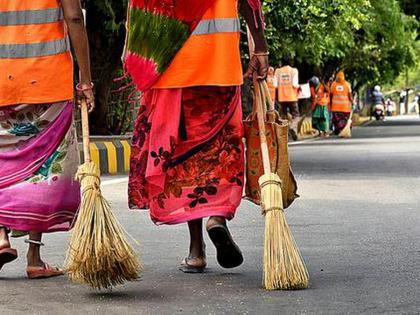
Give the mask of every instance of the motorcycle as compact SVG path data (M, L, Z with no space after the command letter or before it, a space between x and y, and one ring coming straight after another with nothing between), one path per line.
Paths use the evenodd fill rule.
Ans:
M374 105L373 111L373 115L377 121L382 120L385 118L385 109L384 105L380 104L376 104L378 105Z

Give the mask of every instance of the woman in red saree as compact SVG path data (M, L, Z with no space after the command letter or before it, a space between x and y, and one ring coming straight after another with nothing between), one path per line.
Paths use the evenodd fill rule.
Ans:
M154 87L144 94L133 134L131 167L129 186L129 202L131 208L150 209L151 220L158 225L188 223L190 238L189 256L183 261L180 270L189 273L203 272L206 265L205 246L202 233L202 219L208 217L207 228L210 238L216 247L218 263L223 267L232 268L239 266L243 260L242 254L230 235L226 222L234 217L242 196L244 176L244 159L242 113L240 98L240 87L243 77L239 52L240 24L238 18L238 7L248 23L255 42L255 55L250 63L247 76L257 72L260 77L265 78L268 68L267 47L263 32L263 23L259 1L235 0L215 0L213 5L208 9L190 37Z

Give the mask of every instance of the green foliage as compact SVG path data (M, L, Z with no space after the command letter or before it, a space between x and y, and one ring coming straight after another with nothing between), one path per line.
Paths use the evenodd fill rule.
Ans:
M272 64L278 64L282 56L286 54L293 56L296 64L307 79L310 75L317 74L327 79L339 69L345 69L350 80L358 87L372 83L380 83L392 81L408 66L413 66L415 59L415 45L416 31L418 24L414 18L403 13L397 0L267 0L264 5L267 25L267 36L269 40Z
M297 62L318 66L324 65L327 59L341 58L345 57L349 49L354 46L353 34L358 30L366 19L366 10L369 6L369 1L363 0L302 0L298 1L290 0L266 0L264 6L267 25L267 34L274 59L277 63L284 53L294 57Z
M266 32L270 47L270 57L272 65L278 65L283 55L287 54L293 57L304 81L315 74L327 79L341 68L345 69L349 79L357 89L367 85L394 82L399 85L403 79L396 79L409 68L409 76L414 82L418 77L420 48L416 43L420 23L418 22L420 5L419 0L263 0L263 8L265 13L267 26ZM88 14L87 26L89 34L93 69L96 88L96 97L97 109L94 114L94 122L93 129L98 133L110 133L109 128L104 128L103 123L107 117L111 92L112 80L121 68L120 58L124 44L126 11L128 0L90 0L85 2ZM246 46L242 46L243 55L246 56ZM122 125L121 130L127 128Z

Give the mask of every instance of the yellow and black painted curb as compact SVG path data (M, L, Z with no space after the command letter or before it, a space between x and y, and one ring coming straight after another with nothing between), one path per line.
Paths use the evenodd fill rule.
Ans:
M307 117L301 122L299 129L299 134L300 136L304 136L311 135L313 132L312 119Z
M90 145L91 160L101 167L100 168L101 174L107 175L128 174L130 167L130 163L131 147L129 138L124 139L101 137L92 137ZM312 133L313 133L311 118L306 118L300 123L299 130L299 137L306 137ZM83 155L82 146L80 143L80 156L82 162L83 160Z
M101 167L100 168L101 174L115 175L118 174L124 174L129 173L131 148L129 140L110 140L108 141L95 141L90 143L90 152L92 161ZM83 161L83 151L80 152L81 157L81 161Z

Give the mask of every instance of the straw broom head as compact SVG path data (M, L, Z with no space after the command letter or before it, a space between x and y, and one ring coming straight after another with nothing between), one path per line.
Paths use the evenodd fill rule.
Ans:
M352 122L352 117L351 115L346 125L340 133L339 136L341 138L351 138L352 136L352 128L351 130Z
M263 213L265 214L265 232L264 255L264 267L263 282L264 288L268 290L283 289L290 290L308 288L309 278L307 269L288 225L284 214L281 189L281 180L277 174L272 173L262 176L259 181L261 190L261 201Z
M289 290L304 289L308 287L309 281L309 277L308 272L300 252L296 244L290 229L287 223L283 209L283 205L281 189L281 180L277 174L271 173L262 176L259 181L261 192L261 200L262 210L265 216L264 264L263 279L263 285L266 290L274 290L278 289Z
M81 182L82 198L77 220L74 227L66 260L66 268L72 281L88 285L96 289L103 289L137 279L141 270L141 266L136 254L127 242L123 228L115 217L109 204L103 197L100 190L100 171L94 162L87 162L79 167L76 177Z

